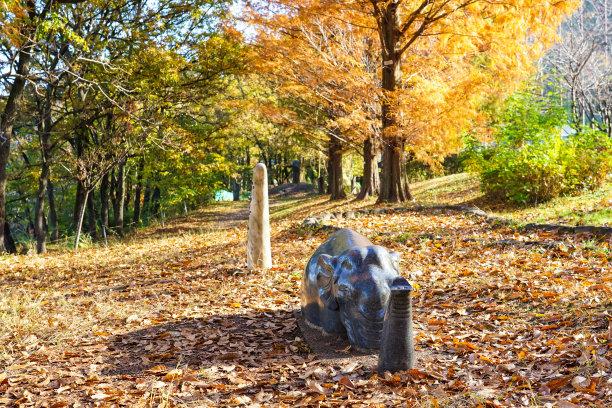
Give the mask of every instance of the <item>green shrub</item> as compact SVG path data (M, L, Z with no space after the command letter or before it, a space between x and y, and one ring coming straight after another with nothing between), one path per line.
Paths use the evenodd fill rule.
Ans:
M566 143L568 147L565 152L568 156L563 158L566 164L565 173L566 182L570 188L570 192L582 190L593 190L601 186L605 181L608 175L612 170L612 140L603 132L592 130L587 130L579 134L572 135Z
M612 142L604 133L590 130L577 134L561 137L561 127L568 122L566 110L558 99L550 95L542 97L531 90L527 90L516 94L509 98L505 110L494 125L495 133L494 143L485 147L473 138L468 140L468 148L469 166L480 173L482 189L489 199L524 204L546 201L561 195L570 194L586 189L595 189L603 183L612 166Z

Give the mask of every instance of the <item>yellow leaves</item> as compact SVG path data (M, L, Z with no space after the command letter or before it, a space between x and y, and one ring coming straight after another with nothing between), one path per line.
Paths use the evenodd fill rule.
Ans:
M179 379L183 377L184 373L182 369L173 369L165 374L162 379L163 381L170 382Z

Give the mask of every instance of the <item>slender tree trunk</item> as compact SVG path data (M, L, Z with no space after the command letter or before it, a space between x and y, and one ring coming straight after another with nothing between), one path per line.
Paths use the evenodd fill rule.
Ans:
M73 216L73 222L76 227L79 222L80 210L83 206L85 198L85 190L82 181L78 180L77 183L77 189L75 198L75 202Z
M43 157L43 162L41 168L41 174L39 178L39 185L36 199L34 219L34 230L36 241L37 254L46 253L46 236L44 228L44 203L47 193L48 184L50 172L50 169L47 161Z
M151 190L150 186L147 185L145 188L142 207L143 219L145 222L148 220L148 216L150 213L150 204Z
M109 177L108 173L102 177L100 185L100 196L101 202L100 206L101 218L101 224L105 231L108 231L109 225L109 196L108 192L109 184Z
M75 231L74 250L77 250L79 245L80 237L81 230L88 196L88 192L83 189L84 193L83 195L83 199L77 213L77 222Z
M329 146L329 169L328 173L330 200L346 199L346 194L344 190L343 181L342 156L342 146L340 141L336 137L332 137Z
M109 194L112 208L113 212L113 220L112 227L115 228L116 226L118 208L117 205L117 185L116 172L114 168L111 173L109 178L110 184Z
M125 161L121 161L118 166L117 173L116 200L114 204L114 226L118 232L119 236L124 237L124 212L125 190Z
M151 197L152 207L152 214L157 214L160 210L161 192L159 188L160 187L155 187L153 191L152 198Z
M383 162L382 169L381 190L378 202L400 202L410 200L411 196L408 187L404 167L404 141L401 136L396 134L398 126L395 110L398 102L394 93L401 79L400 53L401 48L400 35L399 2L392 1L383 6L382 16L379 21L381 36L383 64L382 75L382 86L384 93L382 108Z
M124 228L128 223L128 208L132 198L133 189L134 187L131 180L129 176L129 169L126 168L125 183L126 186L125 191L125 199L123 204Z
M93 191L89 194L90 198L87 202L88 227L88 231L92 239L93 240L97 240L96 212L94 196Z
M240 199L241 186L239 182L235 179L233 181L233 201L239 201Z
M5 239L6 228L8 224L6 213L6 197L7 171L13 127L19 111L24 90L29 70L33 42L27 39L18 54L17 68L15 78L9 92L4 109L0 115L0 225L5 225L5 228L0 228L0 253L7 251L16 253L16 249L5 247L5 241L10 244L10 240Z
M51 231L51 242L57 242L59 239L59 233L57 221L57 215L55 207L54 194L53 185L50 179L47 182L47 196L49 208L49 213L48 218Z
M142 186L142 182L144 167L144 159L141 158L139 164L137 178L137 182L135 190L134 201L134 209L133 222L135 226L139 225L141 213L141 200Z
M40 137L41 149L41 174L39 178L39 186L36 199L34 219L34 229L37 246L37 253L46 253L46 235L44 225L44 203L46 198L50 175L50 153L51 148L49 143L52 124L51 114L52 100L53 93L55 86L51 83L47 85L44 102L40 114L40 122L38 128Z
M369 196L374 196L379 194L380 186L380 180L378 172L378 167L376 161L376 152L374 140L372 137L365 140L363 148L364 163L363 174L363 180L360 193L357 197L357 200L362 200Z

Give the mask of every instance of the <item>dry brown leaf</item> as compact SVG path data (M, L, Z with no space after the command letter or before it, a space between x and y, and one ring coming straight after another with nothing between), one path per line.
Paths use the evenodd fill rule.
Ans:
M566 376L561 378L553 380L547 383L546 385L551 392L553 392L562 388L571 381L573 377L571 376Z
M354 390L355 388L355 386L349 377L345 376L338 381L338 385L341 385L349 389Z
M310 390L316 393L323 394L325 394L325 392L322 386L317 382L313 380L307 379L306 380L306 384Z

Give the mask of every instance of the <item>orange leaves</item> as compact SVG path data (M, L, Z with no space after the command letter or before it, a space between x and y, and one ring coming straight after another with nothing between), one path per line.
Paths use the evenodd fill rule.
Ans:
M17 359L0 373L0 405L41 404L60 407L77 400L81 405L156 406L162 404L216 406L244 405L279 406L355 406L441 405L457 399L467 406L498 407L528 406L536 399L543 406L611 406L609 319L605 310L610 301L608 262L576 244L576 237L563 237L570 257L559 259L541 247L521 244L526 241L556 242L562 238L537 233L527 236L510 229L492 229L474 219L443 212L422 213L406 212L331 221L332 225L355 228L368 237L380 237L379 243L402 253L402 272L420 287L412 296L417 363L414 370L376 375L377 353L364 353L316 333L333 356L323 357L311 349L298 328L293 310L299 309L300 274L309 256L330 231L301 229L287 220L273 226L273 250L279 260L275 271L245 272L243 230L229 230L154 240L92 251L87 254L54 255L46 258L16 258L11 279L28 276L20 283L23 289L41 285L62 299L61 304L48 295L40 309L42 330L25 330L19 339L0 328L0 353L15 346ZM60 340L43 331L61 327L49 327L48 318L66 323ZM91 259L105 259L105 266L91 267ZM23 316L35 320L35 312ZM53 314L44 313L51 306Z

